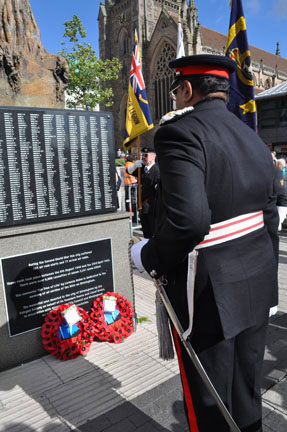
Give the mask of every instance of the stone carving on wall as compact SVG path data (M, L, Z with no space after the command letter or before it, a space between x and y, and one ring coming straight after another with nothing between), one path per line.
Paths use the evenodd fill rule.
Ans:
M63 57L58 56L56 60L56 66L53 72L54 77L56 82L56 97L57 101L64 101L64 91L67 86L68 80L68 71L69 73L68 65L66 61Z
M68 79L68 66L65 59L56 55L49 53L44 47L41 41L40 32L32 11L29 0L0 0L0 105L35 106L41 107L60 108L64 108L64 91L67 85Z
M17 92L21 89L21 85L20 62L20 55L16 53L11 52L8 47L1 43L0 44L0 66L5 72L7 76L8 82L13 91Z

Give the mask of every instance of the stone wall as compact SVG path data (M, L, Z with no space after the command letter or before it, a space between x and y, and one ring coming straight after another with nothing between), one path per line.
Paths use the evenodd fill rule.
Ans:
M42 44L40 36L40 32L32 12L29 0L0 0L0 104L3 106L22 106L56 108L64 108L64 90L67 84L68 74L68 67L65 59L50 53L46 50Z

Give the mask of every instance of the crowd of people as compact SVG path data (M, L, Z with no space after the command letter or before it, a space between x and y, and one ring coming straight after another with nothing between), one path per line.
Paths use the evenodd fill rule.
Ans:
M160 178L159 168L156 159L155 151L153 147L145 147L141 149L141 159L137 159L136 154L134 153L119 151L118 156L124 163L125 210L133 213L138 212L143 233L144 238L151 238L153 234L155 217L155 206L157 190ZM277 158L274 150L271 152L274 168L274 173L273 186L277 199L276 203L279 216L279 220L278 231L281 231L284 225L287 225L287 180L286 159L283 157ZM132 187L138 184L138 178L139 172L141 179L141 204L139 209L139 200L137 187ZM117 185L117 190L120 188Z
M154 230L155 208L157 189L159 182L159 167L156 161L156 156L154 148L150 146L141 148L140 159L138 159L136 153L126 152L126 153L118 151L117 160L118 166L124 166L124 179L125 201L125 210L132 213L132 220L136 223L139 216L140 223L144 238L151 238ZM122 163L118 163L119 159Z

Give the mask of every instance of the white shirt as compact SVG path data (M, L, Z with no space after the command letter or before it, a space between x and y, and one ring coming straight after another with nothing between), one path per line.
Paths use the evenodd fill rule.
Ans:
M145 172L146 171L149 171L154 164L155 166L155 162L153 162L153 163L149 165L144 167Z

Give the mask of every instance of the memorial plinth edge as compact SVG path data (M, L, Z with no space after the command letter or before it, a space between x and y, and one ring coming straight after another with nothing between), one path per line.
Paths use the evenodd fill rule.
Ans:
M37 232L42 232L52 230L56 230L73 227L86 225L90 225L102 223L106 223L130 218L130 212L117 212L119 213L100 214L102 215L89 216L74 218L65 219L48 222L38 223L33 223L35 224L0 228L0 238L24 235Z

